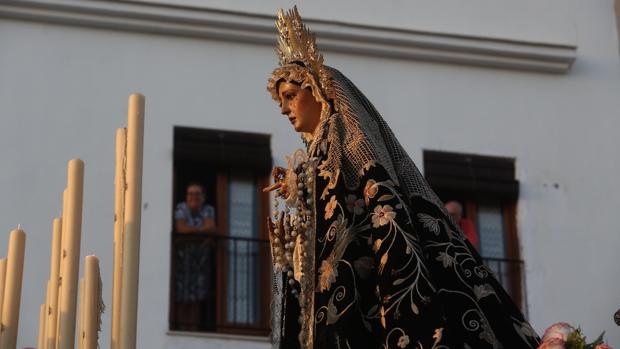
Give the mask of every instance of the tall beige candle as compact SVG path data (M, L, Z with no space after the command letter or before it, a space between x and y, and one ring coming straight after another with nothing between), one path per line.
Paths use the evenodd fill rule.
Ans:
M39 327L37 347L38 349L44 347L44 343L45 335L44 337L45 328L46 308L46 304L41 304L40 308L39 321Z
M52 281L48 279L47 284L45 306L44 318L43 335L43 341L42 346L37 348L38 349L43 349L47 348L47 338L49 322L49 318L51 298Z
M57 328L58 312L59 286L60 282L59 278L60 264L62 248L61 244L62 232L62 218L55 218L53 221L51 254L50 263L50 284L48 300L48 309L46 314L47 320L45 349L55 349L55 344Z
M120 349L136 349L136 341L138 298L139 259L141 214L142 174L143 151L144 115L144 96L137 94L132 94L129 98L127 142L127 188L125 210L125 227L123 243L122 269L123 273L121 287L121 310Z
M19 312L21 297L21 293L26 236L25 232L20 229L15 229L10 234L6 271L5 291L2 309L2 326L0 330L0 348L5 349L15 349L16 345L18 325L19 323Z
M116 130L116 150L115 173L115 195L114 218L114 249L112 297L112 311L111 316L112 320L111 333L111 349L119 349L120 320L121 314L120 308L121 304L122 261L122 251L124 223L125 196L126 142L126 129L120 128Z
M84 349L84 322L86 309L85 298L85 294L86 290L85 285L85 278L80 278L79 283L79 303L78 312L79 316L78 321L78 336L77 334L78 349Z
M1 260L0 258L0 324L2 320L2 306L5 292L6 276L6 272L7 260L6 258L2 258Z
M100 321L100 295L101 289L100 280L99 259L95 256L87 256L85 259L85 277L84 291L83 334L83 349L97 349L98 343L98 332Z
M57 345L57 349L74 349L75 333L76 311L81 232L84 165L83 161L79 159L71 159L68 164L67 202L66 209L66 215L63 211L63 225L66 235L62 237L62 245L64 246L62 268L62 281L59 309L60 314L59 319L59 327Z
M62 283L63 267L66 257L66 244L68 239L66 238L67 234L66 230L67 230L66 224L61 224L61 246L59 266L59 271L56 307L55 311L55 327L47 331L51 335L48 339L49 347L46 349L54 349L58 348L58 341L60 330L60 309L61 297ZM67 220L68 214L68 188L65 188L63 192L62 213L62 217L61 222ZM52 331L54 331L52 335Z

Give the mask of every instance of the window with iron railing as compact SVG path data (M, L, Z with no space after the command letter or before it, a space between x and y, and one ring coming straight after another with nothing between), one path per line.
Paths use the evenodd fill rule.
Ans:
M527 316L527 305L525 293L525 276L524 263L520 257L519 242L516 221L516 206L518 198L519 184L515 177L515 160L511 158L496 157L436 151L424 151L424 168L425 176L429 184L444 202L454 204L461 209L460 223L461 227L472 241L488 268L492 271L516 304Z
M200 183L204 188L205 195L204 204L213 206L215 226L204 231L193 229L180 231L177 224L173 227L171 237L171 274L169 326L171 330L246 334L251 335L269 335L269 308L271 293L271 263L266 228L263 217L267 216L268 197L260 190L266 186L271 165L269 137L265 135L178 127L175 131L174 185L175 191L175 207L186 200L188 208L190 198L183 199L189 183Z
M172 250L178 252L192 248L201 258L196 259L194 267L195 272L190 276L204 281L196 283L204 297L192 303L193 310L198 316L189 316L185 311L178 311L170 317L170 326L171 330L246 334L255 335L267 335L269 331L269 302L271 293L270 274L270 255L268 239L225 236L207 233L198 233L192 234L172 233ZM173 298L180 291L192 291L183 289L183 285L177 285L173 290ZM187 266L181 267L174 265L176 271L184 270ZM177 302L175 311L180 306Z

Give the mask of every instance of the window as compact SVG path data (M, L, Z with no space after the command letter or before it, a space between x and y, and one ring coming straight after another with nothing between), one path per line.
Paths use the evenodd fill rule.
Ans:
M516 222L516 207L519 191L519 184L515 177L515 160L511 158L496 157L435 151L424 151L424 168L427 181L444 203L452 201L458 202L463 209L463 219L469 222L474 227L478 243L477 248L485 263L495 274L506 290L523 312L528 313L524 295L524 263L520 258L520 253Z
M267 186L271 169L270 139L268 135L179 127L174 128L174 207L176 212L183 203L190 207L188 184L199 183L205 193L204 204L212 206L215 213L215 228L208 231L180 232L173 223L171 238L171 261L169 326L171 330L233 333L263 335L269 334L269 306L271 290L271 262L265 220L268 215L268 195L262 193L262 188ZM199 215L201 211L193 210L194 214ZM177 217L175 212L174 222L183 215Z

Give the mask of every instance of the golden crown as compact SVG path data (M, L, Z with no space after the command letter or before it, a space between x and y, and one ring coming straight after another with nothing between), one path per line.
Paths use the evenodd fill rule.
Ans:
M315 36L303 23L296 6L292 9L286 12L282 9L278 11L277 15L276 24L279 34L276 50L279 57L279 62L281 66L297 62L300 62L316 76L318 77L321 86L326 96L331 96L331 76L323 63L323 57L319 52L316 43Z

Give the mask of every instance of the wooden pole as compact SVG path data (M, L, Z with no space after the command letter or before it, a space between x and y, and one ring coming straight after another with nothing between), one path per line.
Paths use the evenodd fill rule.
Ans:
M138 298L139 259L141 216L142 170L143 156L144 112L145 99L141 94L132 94L129 98L127 139L127 187L125 213L125 230L123 244L122 268L121 303L120 349L136 349L136 343Z
M0 325L2 322L2 308L5 291L6 279L6 274L7 260L6 258L2 258L1 260L0 258Z
M15 349L16 347L18 324L19 326L19 312L21 297L21 293L26 235L24 231L20 229L15 229L10 234L9 246L6 270L6 278L5 291L2 309L2 323L0 327L0 348L5 349Z
M126 166L126 139L127 133L125 128L120 128L116 130L116 150L115 173L115 195L114 218L114 249L112 297L112 311L111 316L112 320L111 333L111 349L118 349L120 344L119 333L120 335L121 301L122 263L123 240L124 230L124 219L126 178L125 174Z
M100 299L101 289L100 278L99 261L96 256L88 256L85 258L84 295L84 307L82 324L83 328L83 349L97 349L98 345L98 332L100 325L100 316L101 312L100 305Z
M55 218L53 222L52 241L50 263L50 283L48 301L48 309L46 313L47 321L46 338L45 349L55 349L58 317L58 305L60 281L60 263L62 251L61 241L62 237L62 218Z
M57 343L57 349L74 349L75 333L76 311L78 278L81 234L83 194L84 164L82 160L78 159L71 159L68 164L67 207L66 216L63 211L63 224L66 234L62 239L64 260L62 264L62 273L60 301L59 310L60 314L59 321L59 331Z

